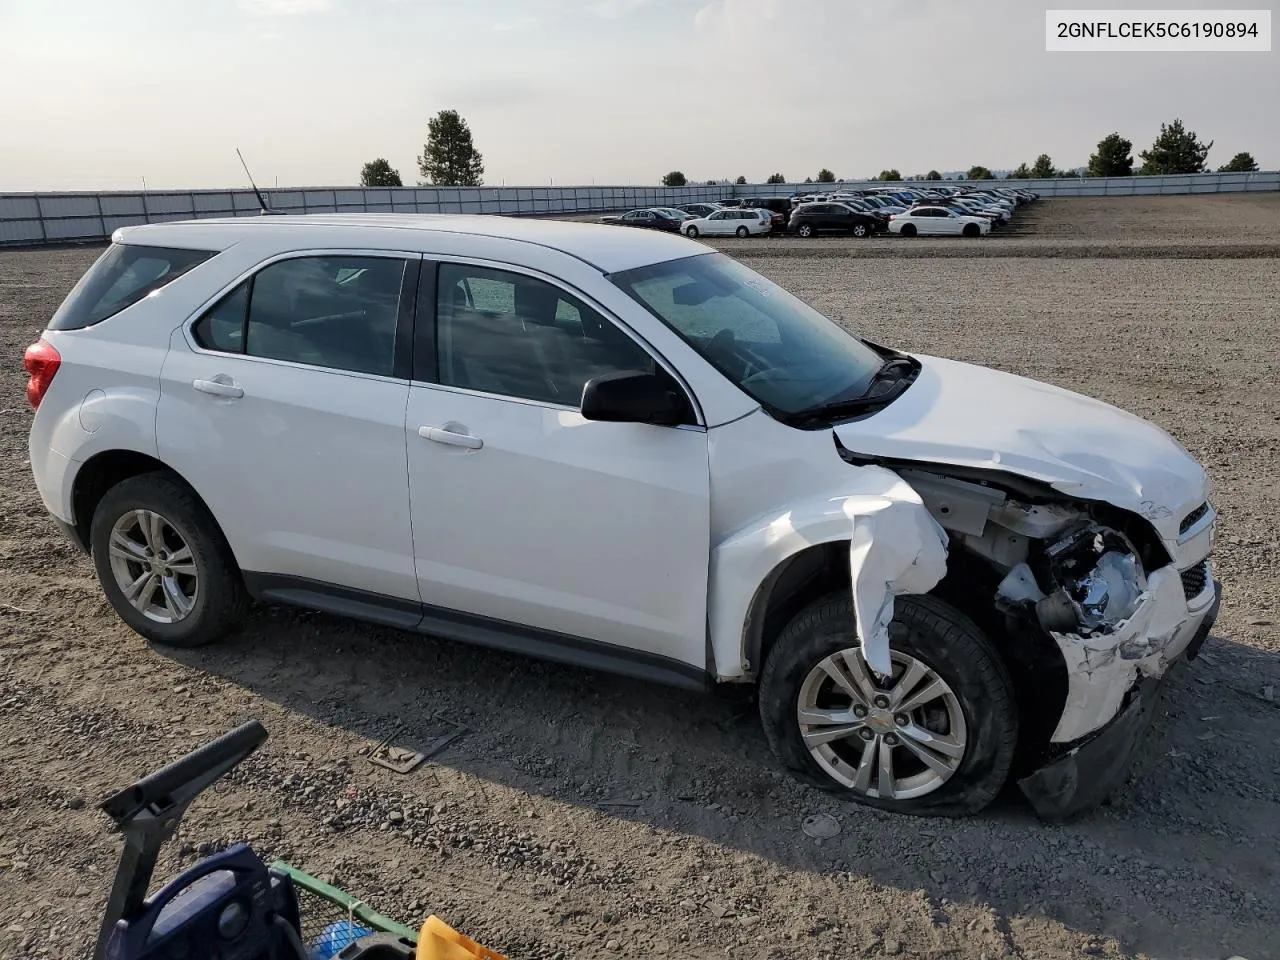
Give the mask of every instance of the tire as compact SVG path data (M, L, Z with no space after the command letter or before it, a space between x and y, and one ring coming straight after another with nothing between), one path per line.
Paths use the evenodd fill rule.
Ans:
M917 235L917 229L914 224L909 223L902 226L900 233L902 237L912 238Z
M878 762L879 734L872 745L860 738L871 726L860 726L854 734L811 749L804 741L798 711L812 691L826 683L840 695L818 666L827 658L848 650L861 663L853 631L854 617L851 595L841 592L820 600L803 610L783 631L768 656L761 676L759 702L764 732L777 758L797 779L846 799L889 811L926 816L966 816L982 810L997 796L1009 775L1017 743L1017 715L1011 680L997 653L973 622L946 603L929 596L902 596L895 599L895 617L891 627L893 656L918 661L945 684L947 693L925 703L930 713L911 712L908 725L895 725L902 715L875 710L865 724L878 723L893 744L891 770L904 796L882 797L878 767L858 789L863 749L876 748L868 771ZM935 732L934 744L950 737L962 751L949 773L941 778L904 745L908 737L892 731L913 729L920 733L924 722L949 729ZM828 770L847 771L852 783L841 782ZM923 691L931 676L927 673L914 689ZM847 714L855 708L847 696L843 710ZM919 767L920 774L897 777ZM826 760L814 755L826 750ZM943 754L930 752L937 762Z
M737 237L741 238L745 238L749 236L749 229L744 226L739 226L735 232Z
M815 236L816 232L810 223L802 223L796 227L795 232L797 236L807 239Z
M699 235L699 229L695 226L692 225L686 228L686 235L690 238L697 238Z
M864 224L858 224L853 227L851 231L853 235L858 238L867 238L870 234L870 229Z
M93 514L90 531L92 560L105 595L123 621L135 631L152 642L174 647L191 648L211 643L235 629L247 614L249 599L233 555L213 517L192 492L169 473L155 471L127 479L108 490ZM128 599L120 578L141 580L152 562L139 553L158 539L165 550L176 550L179 543L190 549L190 561L163 567L191 607L179 616L177 603L153 576L151 595L164 597L163 604L154 601L145 611ZM143 511L160 518L159 536L153 527L148 537L135 511ZM113 533L132 541L129 549L112 551ZM167 613L174 617L169 623L157 618ZM193 571L189 576L179 572L181 568Z
M981 235L981 230L978 224L969 223L965 225L962 232L964 237L977 237Z

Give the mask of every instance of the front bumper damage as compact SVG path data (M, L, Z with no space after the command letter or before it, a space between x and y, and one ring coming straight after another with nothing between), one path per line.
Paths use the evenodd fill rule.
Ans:
M1214 580L1212 601L1186 645L1169 659L1159 675L1144 675L1125 693L1125 701L1118 714L1100 729L1073 744L1066 744L1058 756L1018 782L1019 787L1042 819L1053 822L1062 822L1098 806L1127 779L1131 759L1154 715L1162 693L1168 668L1184 660L1193 660L1198 654L1217 619L1222 595L1221 583Z

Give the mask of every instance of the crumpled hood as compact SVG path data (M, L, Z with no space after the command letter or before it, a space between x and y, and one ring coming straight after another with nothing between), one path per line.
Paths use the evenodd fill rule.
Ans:
M960 361L915 355L924 366L915 383L887 408L867 419L834 427L842 445L861 454L1005 471L1048 484L1068 496L1105 501L1148 518L1166 540L1176 540L1181 519L1209 496L1209 482L1204 470L1177 441L1155 424L1105 403L1047 384Z

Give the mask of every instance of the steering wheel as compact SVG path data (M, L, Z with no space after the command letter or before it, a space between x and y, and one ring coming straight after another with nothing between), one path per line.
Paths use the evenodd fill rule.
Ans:
M731 328L723 328L715 334L707 344L707 352L718 353L726 357L731 357L741 364L744 382L769 370L771 366L748 349L737 344L735 334Z

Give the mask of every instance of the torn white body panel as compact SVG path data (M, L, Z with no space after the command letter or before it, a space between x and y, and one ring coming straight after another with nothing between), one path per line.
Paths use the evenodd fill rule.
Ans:
M894 597L903 594L926 594L947 574L946 532L925 508L919 494L903 482L894 499L875 500L848 498L844 503L845 513L853 525L850 552L853 604L862 654L870 668L885 677L892 673L888 627L893 617Z
M821 544L849 542L856 622L850 624L850 636L871 637L873 666L886 672L889 666L887 625L892 616L892 597L906 593L928 593L945 574L947 535L930 514L916 490L893 471L878 467L852 468L838 457L830 432L803 432L786 428L761 412L710 431L713 545L711 560L709 609L712 653L717 679L731 680L743 677L760 665L747 663L743 634L755 596L776 569L796 553Z
M1136 611L1111 633L1085 638L1078 634L1055 632L1051 634L1061 650L1068 672L1068 691L1063 713L1051 738L1053 742L1071 742L1091 733L1112 719L1121 708L1125 696L1140 676L1160 677L1192 639L1203 615L1193 618L1189 611L1178 572L1170 565L1148 576L1146 592L1138 598Z

